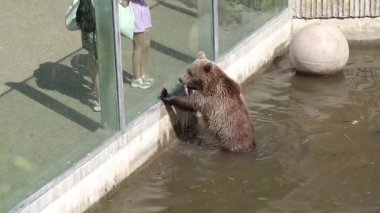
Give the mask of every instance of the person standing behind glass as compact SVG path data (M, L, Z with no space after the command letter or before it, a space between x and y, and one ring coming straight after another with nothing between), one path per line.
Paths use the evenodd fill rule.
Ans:
M133 74L133 78L131 82L131 87L145 89L149 88L153 84L154 80L146 75L146 67L148 58L148 54L150 47L150 31L152 27L151 16L149 7L145 0L123 0L122 5L131 3L131 5L135 18L135 23L133 41L133 52L132 56Z
M87 68L89 72L93 85L93 90L95 94L95 99L93 105L93 110L97 112L101 111L99 88L99 77L97 61L98 61L96 46L96 30L95 9L93 4L93 0L80 0L80 2L76 14L76 21L81 31L82 47L88 51L87 62Z

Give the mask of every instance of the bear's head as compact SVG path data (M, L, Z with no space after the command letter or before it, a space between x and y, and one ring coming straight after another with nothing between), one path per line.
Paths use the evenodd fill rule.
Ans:
M216 65L211 61L207 59L206 54L202 51L198 53L198 56L193 63L191 63L187 69L185 74L181 77L179 79L180 83L184 85L186 89L202 91L205 87L207 85L209 85L214 78L214 76L213 72L215 72Z

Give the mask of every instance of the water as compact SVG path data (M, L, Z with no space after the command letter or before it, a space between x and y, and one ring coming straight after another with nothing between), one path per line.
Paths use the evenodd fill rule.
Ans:
M286 56L276 60L267 71L243 86L244 94L251 113L255 118L257 147L254 152L243 154L232 154L209 148L181 143L175 143L124 182L119 188L93 207L89 212L250 212L380 212L380 169L379 165L380 133L380 50L378 45L351 47L350 58L343 75L325 78L306 77L295 75L289 67L289 62Z

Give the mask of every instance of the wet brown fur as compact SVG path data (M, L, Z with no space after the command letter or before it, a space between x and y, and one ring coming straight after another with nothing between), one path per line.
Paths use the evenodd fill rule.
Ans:
M170 95L164 87L161 93L161 98L165 103L174 105L182 109L201 112L208 128L220 140L222 149L234 152L246 152L255 149L254 129L253 124L249 116L247 107L241 92L240 86L235 81L230 78L214 63L206 58L206 55L202 52L200 52L197 59L189 66L185 75L180 80L183 85L195 91L192 94L185 96Z

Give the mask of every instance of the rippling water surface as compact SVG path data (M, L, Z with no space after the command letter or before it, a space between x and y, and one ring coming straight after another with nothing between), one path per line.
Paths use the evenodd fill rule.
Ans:
M375 45L369 46L351 47L350 58L343 75L325 78L306 77L295 75L289 67L289 62L286 56L277 59L267 71L243 86L244 94L251 113L255 119L257 149L253 152L245 154L232 154L209 148L181 143L175 143L124 182L118 189L93 207L89 212L235 212L380 212L380 84L380 47Z

